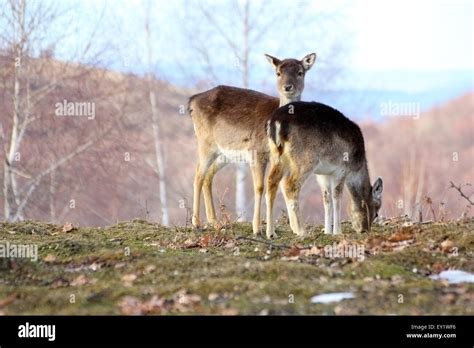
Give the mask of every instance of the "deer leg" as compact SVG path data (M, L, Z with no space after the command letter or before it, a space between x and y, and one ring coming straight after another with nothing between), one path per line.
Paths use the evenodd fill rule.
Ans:
M331 185L331 181L329 176L323 175L316 175L316 178L321 189L323 197L324 209L324 234L332 234L333 230L333 205Z
M194 181L193 204L193 208L192 225L197 228L200 224L200 194L203 182L203 177L200 163L199 162L196 168Z
M253 178L254 196L254 209L253 222L252 224L253 228L253 232L255 235L260 233L260 227L261 223L260 216L261 203L264 187L264 179L265 171L267 163L264 161L256 161L254 165L251 165L251 170Z
M294 233L301 237L305 236L305 230L301 223L301 219L299 207L299 195L301 187L301 183L305 181L297 174L292 174L284 177L282 181L282 189L286 204L290 222L290 227Z
M204 179L202 189L204 198L205 208L207 220L210 224L215 225L217 221L216 216L212 193L212 184L215 174L228 163L224 161L215 160L211 165L208 170L207 174Z
M217 157L217 153L211 153L209 152L204 155L204 151L200 151L199 161L196 169L194 181L193 209L192 223L194 227L198 227L201 223L200 218L200 197L203 184L204 180L211 165Z
M271 238L276 237L275 229L274 226L273 207L279 183L282 177L282 171L281 164L277 163L276 165L272 163L270 169L267 181L266 196L266 210L267 208L266 216L267 220L266 233L267 238Z
M332 197L333 203L333 211L334 215L333 219L334 223L333 230L333 234L338 234L342 233L341 219L341 215L342 195L344 184L344 178L337 180L338 179L333 179L331 186Z

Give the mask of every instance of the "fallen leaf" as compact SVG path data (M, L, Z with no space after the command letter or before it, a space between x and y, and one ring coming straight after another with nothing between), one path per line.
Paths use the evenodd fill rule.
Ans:
M200 243L201 247L206 247L210 244L212 236L209 233L205 235L201 238Z
M156 268L156 266L154 265L147 265L145 268L144 272L142 273L147 274L152 273Z
M137 275L135 274L127 274L123 276L122 277L121 279L124 284L124 286L128 287L132 286L134 281L137 279Z
M314 246L309 249L305 249L300 251L300 254L304 256L319 255L321 254L321 249L316 246Z
M286 251L285 251L284 255L287 257L292 257L299 256L301 251L297 246L292 246L291 248Z
M239 314L239 311L237 309L233 308L225 308L221 310L221 315L234 316Z
M48 254L43 260L45 261L43 262L50 263L55 262L56 260L56 256L55 256L52 254Z
M89 279L84 275L80 275L74 279L70 284L72 286L80 286L89 284L93 284L98 280L94 279Z
M334 313L337 315L355 315L360 314L358 309L356 308L351 308L346 306L338 305L334 307Z
M451 253L454 248L454 242L453 242L450 240L446 240L441 243L441 251L444 253Z
M192 239L187 239L184 243L184 248L195 248L200 247L200 243L196 241L190 240Z
M210 293L208 296L208 300L212 302L212 301L216 301L219 297L219 294L215 293Z
M142 311L141 304L140 300L134 297L130 296L124 296L126 297L122 298L118 305L119 305L121 312L126 315L138 315L142 314Z
M370 249L376 249L380 247L384 241L385 240L381 237L371 237L367 242L367 247Z
M126 296L122 298L118 304L122 314L129 315L159 314L166 310L167 301L164 299L154 295L150 300L146 301L142 301L135 297L131 296Z
M193 294L188 293L186 290L181 290L175 294L174 297L175 302L180 305L187 306L195 304L201 301L201 297L199 295Z
M5 298L0 300L0 308L2 308L10 304L15 301L18 297L18 295L17 293L13 293Z
M413 234L414 236L413 230L408 228L402 228L397 232L389 237L388 240L388 241L393 242L398 242L413 239Z
M59 278L55 280L51 285L52 288L58 288L65 287L69 286L69 282L65 279L61 278Z
M165 299L161 298L156 295L154 295L150 300L142 303L142 311L146 314L156 314L161 313L162 310L166 303Z
M233 248L235 246L235 242L233 241L229 241L223 246L226 248Z
M62 232L67 233L73 230L74 229L74 225L73 227L72 223L65 223L62 227Z
M437 262L438 263L434 263L431 268L432 268L434 272L439 273L440 273L447 268L441 263Z
M395 251L400 251L404 249L414 242L413 238L408 240L404 240L390 246L387 246L386 250L387 249Z
M117 269L118 269L122 268L126 266L126 263L124 262L120 262L116 264L115 264L114 268Z

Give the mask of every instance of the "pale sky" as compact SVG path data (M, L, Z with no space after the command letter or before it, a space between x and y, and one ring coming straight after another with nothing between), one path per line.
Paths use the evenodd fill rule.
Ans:
M350 33L347 43L351 48L346 64L348 68L368 70L417 70L474 69L474 0L309 0L311 8L305 8L306 13L336 8L343 11L343 24ZM124 20L123 34L134 41L138 38L134 32L142 30L143 5L137 0L87 0L82 3L82 7L95 8L95 13L105 5ZM156 20L158 30L169 40L176 28L176 18L187 2L200 0L150 0L153 4L153 16ZM264 0L268 5L277 8L279 2L287 4L287 0ZM269 34L266 40L270 42L275 39ZM334 31L339 30L336 25Z
M393 70L400 69L428 70L447 69L473 69L474 65L473 43L474 21L474 9L472 0L363 0L361 1L349 1L350 5L347 14L348 25L354 33L355 41L352 52L352 67L363 69L389 69Z

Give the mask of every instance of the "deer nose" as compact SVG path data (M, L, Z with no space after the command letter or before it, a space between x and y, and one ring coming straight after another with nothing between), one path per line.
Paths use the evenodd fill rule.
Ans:
M292 91L294 87L292 84L288 84L284 86L284 90L287 92Z

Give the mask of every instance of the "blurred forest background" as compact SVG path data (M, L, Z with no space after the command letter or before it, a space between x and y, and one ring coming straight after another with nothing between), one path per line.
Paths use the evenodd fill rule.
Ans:
M303 100L315 100L332 105L360 124L364 132L371 176L384 178L384 199L381 214L385 216L407 215L416 220L449 219L472 214L469 203L449 183L460 185L468 197L474 192L469 183L474 183L474 104L473 5L471 1L334 1L251 1L247 0L195 1L76 1L0 0L0 178L1 184L0 219L12 221L31 219L99 226L139 217L169 225L189 223L196 154L196 145L192 122L186 110L188 96L220 84L250 88L276 95L274 71L262 54L268 53L281 58L302 58L306 53L317 52L318 60L307 76ZM253 211L252 179L245 165L227 167L216 176L214 188L215 197L226 211L246 219ZM303 191L303 212L305 221L321 223L323 216L321 196L316 180L308 180ZM93 106L94 115L57 116L57 105L70 102Z

